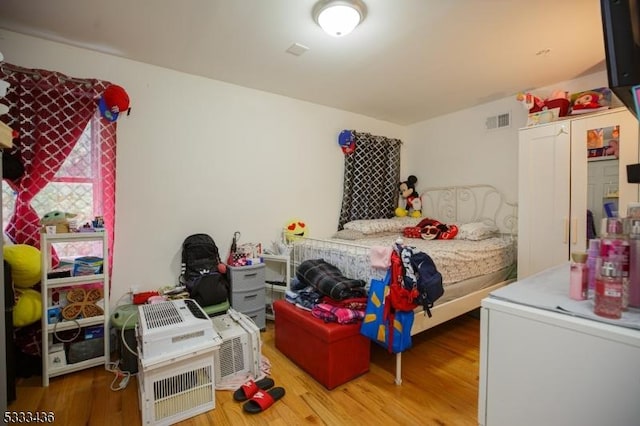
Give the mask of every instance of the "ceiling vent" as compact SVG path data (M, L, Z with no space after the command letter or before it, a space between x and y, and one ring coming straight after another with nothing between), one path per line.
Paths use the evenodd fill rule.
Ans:
M494 130L499 129L511 127L510 126L511 121L509 112L505 113L487 117L485 124L486 130Z
M309 48L299 43L294 43L285 51L295 56L299 56L306 52Z

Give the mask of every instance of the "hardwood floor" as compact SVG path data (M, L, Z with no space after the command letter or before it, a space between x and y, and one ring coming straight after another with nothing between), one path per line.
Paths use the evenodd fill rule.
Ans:
M423 425L454 426L477 425L477 405L479 354L479 320L473 315L464 315L413 337L413 347L402 355L403 383L399 386L394 384L396 357L377 345L372 345L370 372L329 392L275 349L273 323L268 321L267 330L261 333L263 344L262 353L271 362L271 376L278 386L286 388L286 395L266 411L256 415L244 413L241 404L233 400L231 391L216 391L216 409L184 421L179 425L297 425L301 424L322 425ZM9 406L10 411L53 411L56 425L122 425L131 426L141 424L141 416L138 406L137 385L133 379L124 391L111 391L109 386L114 376L99 366L91 369L51 379L49 388L41 388L41 377L20 380L17 390L18 399Z

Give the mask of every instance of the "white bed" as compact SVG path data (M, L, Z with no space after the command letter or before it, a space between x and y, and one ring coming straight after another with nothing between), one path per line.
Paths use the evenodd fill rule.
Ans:
M344 225L350 229L337 233L341 238L320 239L306 238L293 243L293 264L297 265L304 260L321 258L341 269L342 274L350 278L359 278L369 283L372 278L382 278L386 272L371 267L369 255L370 247L376 245L391 245L400 237L405 226L413 226L422 218L429 217L446 224L467 225L464 229L477 230L480 223L494 228L498 233L488 238L473 241L465 239L441 240L428 240L403 238L405 244L418 248L431 256L442 275L445 292L432 309L432 318L428 317L421 308L417 308L411 334L414 335L479 307L480 301L492 291L514 280L517 255L517 204L506 201L504 197L495 187L488 185L469 185L448 187L428 188L421 192L423 207L421 218L396 218L387 220L363 221ZM401 354L396 355L396 384L401 384Z

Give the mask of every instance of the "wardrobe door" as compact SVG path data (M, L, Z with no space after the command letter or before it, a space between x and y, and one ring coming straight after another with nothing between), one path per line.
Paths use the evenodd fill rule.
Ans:
M570 122L549 124L521 130L519 136L519 172L518 245L518 280L569 260L570 190Z

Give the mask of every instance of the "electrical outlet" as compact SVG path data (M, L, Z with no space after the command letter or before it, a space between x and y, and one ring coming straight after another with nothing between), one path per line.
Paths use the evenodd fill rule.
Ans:
M131 286L130 289L130 293L133 295L138 293L139 291L139 290L138 286Z

